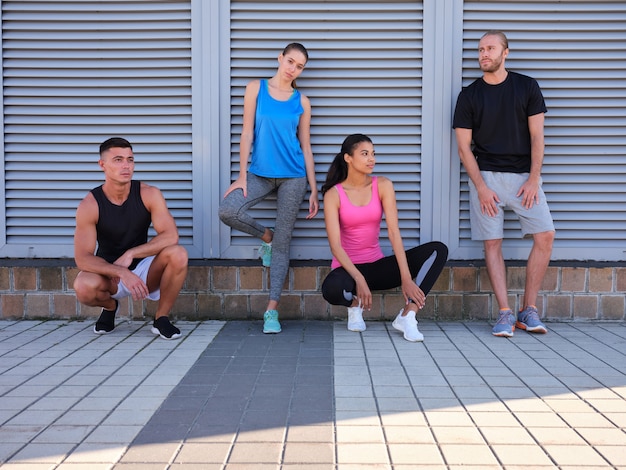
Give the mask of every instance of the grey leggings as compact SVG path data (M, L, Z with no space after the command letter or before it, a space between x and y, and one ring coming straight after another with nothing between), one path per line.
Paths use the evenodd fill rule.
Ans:
M247 210L259 203L275 191L277 195L277 205L276 220L272 245L272 253L270 275L270 300L279 301L286 276L288 271L290 258L290 243L294 226L300 206L305 194L307 186L307 177L295 178L267 178L247 173L247 197L243 198L243 191L238 189L228 194L221 202L219 209L220 220L227 225L242 232L261 238L265 232L266 227L260 224L248 214Z

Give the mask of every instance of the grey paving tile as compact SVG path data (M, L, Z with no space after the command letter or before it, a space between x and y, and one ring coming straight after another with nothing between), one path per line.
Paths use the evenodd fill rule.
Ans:
M285 322L289 328L279 335L263 335L259 333L260 324L253 322L230 322L199 357L196 363L137 436L131 447L148 442L157 442L161 439L178 440L182 447L174 463L216 463L227 458L229 464L243 464L253 461L258 464L276 462L284 455L285 437L290 427L321 423L332 418L333 409L332 366L332 328L310 328L310 322ZM203 456L201 443L213 443L221 449L219 458ZM193 375L206 372L211 378L204 383ZM175 430L167 430L166 423L179 424ZM197 387L203 387L204 397L192 390ZM197 398L181 401L185 406L174 405L189 396ZM334 441L324 441L332 447Z
M262 335L260 321L219 323L215 322L189 322L182 326L190 333L180 342L156 341L142 323L119 325L125 336L95 337L85 322L0 322L0 470L164 469L204 470L269 469L342 470L431 468L453 470L464 468L496 469L625 470L626 411L626 327L603 324L551 324L548 336L521 333L508 341L492 337L489 325L480 322L454 323L419 322L427 340L420 344L408 343L386 322L368 322L368 330L361 334L346 331L344 322L288 321L281 335ZM3 337L5 328L16 329Z

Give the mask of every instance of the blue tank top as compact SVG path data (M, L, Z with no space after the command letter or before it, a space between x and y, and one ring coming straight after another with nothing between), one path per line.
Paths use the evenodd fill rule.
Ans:
M119 206L110 202L104 193L101 185L91 191L98 204L99 216L96 224L97 240L97 248L96 255L111 263L117 260L123 253L129 249L146 243L148 238L148 230L151 223L151 215L144 205L140 194L140 182L132 179L130 193L127 200ZM129 269L133 270L141 259L134 259Z
M293 178L306 176L304 157L297 135L297 130L300 118L304 110L301 104L301 94L296 89L287 101L275 100L269 93L267 80L261 80L257 99L253 147L249 171L256 175L271 178Z

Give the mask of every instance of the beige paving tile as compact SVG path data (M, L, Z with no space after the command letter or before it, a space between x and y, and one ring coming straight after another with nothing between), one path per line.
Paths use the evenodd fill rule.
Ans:
M514 413L515 415L525 427L561 427L566 426L566 423L557 415L553 413L547 413L543 412L539 413L523 412Z
M111 464L105 463L63 463L56 467L55 466L55 470L111 470ZM154 466L154 470L161 470L162 465L158 464ZM146 466L144 470L151 470L150 466ZM35 468L30 468L27 470L36 470L36 466ZM1 469L5 470L5 465ZM123 466L122 468L119 470L123 470Z
M389 464L387 448L384 444L375 444L371 443L353 444L351 443L338 446L337 453L337 464L344 464L348 463L352 464Z
M481 427L480 430L486 440L490 445L499 444L535 445L535 442L532 437L526 429L520 426L515 427Z
M426 411L425 414L427 421L431 426L464 426L466 427L474 425L466 412L450 412Z
M610 446L624 446L626 449L626 434L623 430L615 428L578 428L577 431L581 434L584 439L592 445L597 446L605 445Z
M413 465L418 469L420 465L427 466L436 466L443 465L444 462L439 449L436 445L426 444L421 444L417 445L411 444L389 444L389 451L394 469L396 465L408 464Z
M443 444L485 444L485 441L477 428L473 427L434 427L432 430L438 443Z
M594 448L612 464L612 465L626 468L626 446L606 446L602 445Z
M495 465L484 465L484 464L474 468L482 470L502 470L502 468L499 464ZM468 466L463 464L461 465L450 465L446 468L449 470L468 470ZM395 468L399 470L399 466Z
M98 463L106 462L113 463L117 462L122 456L127 448L118 444L82 443L68 456L65 462L70 463L85 463L89 462ZM166 444L161 444L158 455L161 455L161 453L167 457L164 462L169 461L169 458L173 455L174 449L169 449ZM143 460L149 463L150 460ZM150 455L158 454L155 452Z
M445 460L448 464L455 465L479 466L488 465L496 465L498 462L491 450L488 446L484 445L454 444L442 444L440 447Z
M383 426L397 426L401 425L416 426L426 426L426 420L424 414L420 411L413 411L411 412L381 412L380 416Z
M604 388L593 387L586 389L580 389L576 391L576 394L582 398L587 400L598 399L615 399L619 397L617 394L610 389Z
M435 439L430 428L425 426L386 426L383 428L387 444L400 444L404 443L411 444L435 444Z
M281 427L275 427L273 428L260 429L240 431L236 438L236 442L263 442L280 443L284 441L285 429Z
M173 463L180 464L203 463L208 464L213 463L218 464L222 464L225 462L231 447L231 445L227 443L185 443L180 450Z
M536 398L531 398L527 399L523 399L509 400L506 403L509 409L515 412L551 412L552 410L542 399Z
M375 426L359 426L338 424L336 428L337 444L350 443L384 443L384 438L382 428Z
M608 419L617 426L621 428L626 429L626 413L605 413L605 417Z
M306 464L306 468L308 469L310 464L323 464L330 465L334 464L335 458L334 447L334 443L287 443L285 447L283 462L286 464Z
M584 445L543 445L543 447L548 454L553 458L557 465L601 465L607 462L592 448Z
M281 443L240 443L234 445L228 459L228 463L244 463L248 464L265 463L270 463L275 464L279 462L283 447Z
M509 412L508 408L506 407L504 403L498 400L488 400L472 398L462 398L461 401L463 405L468 412Z
M562 469L553 464L549 463L548 464L538 465L533 465L531 466L523 464L516 465L508 464L500 469L505 468L505 470L559 470L563 470ZM577 470L583 470L582 467ZM585 466L584 470L588 470ZM603 470L607 470L606 468Z
M144 444L130 447L122 457L120 462L127 463L160 463L169 462L177 452L180 444L178 442L174 443L169 442L167 443L162 442L155 444Z
M553 410L559 413L564 412L593 412L593 409L586 403L580 399L546 399L545 401L548 406Z
M366 411L336 410L335 413L336 422L345 425L365 425L380 426L380 419L378 414Z
M332 442L334 439L333 426L329 425L320 426L310 425L302 426L289 426L287 431L286 442Z
M582 427L605 428L613 428L614 426L611 422L599 413L573 413L565 412L558 415L571 426L577 428Z
M339 470L405 470L400 467L396 466L392 466L389 464L340 464L335 467ZM415 470L415 466L411 466L406 468L406 470ZM292 470L304 470L300 467ZM322 468L318 470L328 470L328 468ZM225 470L231 470L230 468ZM307 466L307 470L309 470Z
M492 445L492 449L495 453L500 461L505 467L508 470L509 466L520 465L529 466L526 468L536 468L542 465L549 466L553 465L546 453L537 445L507 445L498 444Z
M547 427L531 427L527 429L541 445L586 445L586 443L582 437L573 429L566 427L551 428Z
M477 426L482 427L482 426L493 427L499 426L506 427L513 427L519 424L515 416L510 413L502 412L470 412L469 414Z

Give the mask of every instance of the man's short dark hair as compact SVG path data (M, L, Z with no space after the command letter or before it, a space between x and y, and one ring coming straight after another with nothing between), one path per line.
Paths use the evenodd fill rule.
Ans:
M132 151L132 145L125 139L121 137L112 137L104 141L100 146L100 155L111 148L130 148Z

